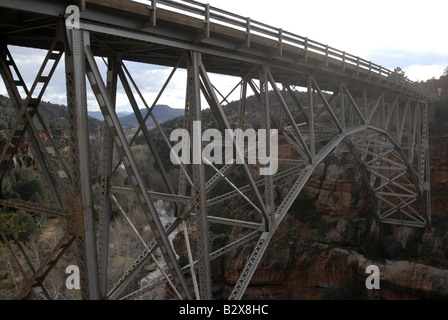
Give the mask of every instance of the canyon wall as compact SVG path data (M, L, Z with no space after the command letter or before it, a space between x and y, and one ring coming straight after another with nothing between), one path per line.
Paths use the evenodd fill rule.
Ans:
M378 224L368 206L369 197L361 173L347 147L342 144L322 163L318 166L302 191L300 203L292 207L277 231L258 268L245 294L244 299L448 299L448 201L447 193L448 169L448 130L430 137L433 225L430 231L407 227ZM253 248L248 246L240 248L221 259L217 267L222 268L222 279L215 287L215 294L228 296L242 271ZM379 266L381 286L379 290L366 290L365 282L368 276L365 269L370 265ZM286 189L277 192L287 193Z

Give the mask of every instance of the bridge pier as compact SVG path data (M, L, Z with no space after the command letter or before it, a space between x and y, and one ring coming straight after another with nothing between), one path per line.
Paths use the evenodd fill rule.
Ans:
M82 219L80 229L76 234L76 248L82 281L82 299L100 300L96 233L93 222L93 207L90 158L90 149L87 108L86 73L84 47L89 45L90 39L88 33L80 30L67 30L69 48L66 48L67 107L69 120L70 131L72 166L72 190L68 196L68 212L72 212L73 219Z

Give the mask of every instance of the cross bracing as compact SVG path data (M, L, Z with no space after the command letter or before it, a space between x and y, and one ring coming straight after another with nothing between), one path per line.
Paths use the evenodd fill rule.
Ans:
M50 0L3 1L1 15L1 75L18 118L1 153L0 172L3 178L10 168L20 141L27 136L55 207L49 208L10 199L0 199L1 205L59 218L63 221L60 239L45 261L36 267L20 244L2 231L2 238L17 244L8 246L23 280L18 298L53 299L46 287L46 278L56 267L68 250L73 249L81 275L81 298L86 299L128 299L143 298L157 286L166 283L176 299L213 299L213 260L244 245L252 249L229 298L241 299L280 224L317 166L340 144L346 144L361 168L379 222L429 229L431 222L428 125L428 105L434 97L417 85L375 64L303 37L194 1L150 1L146 3L88 0L75 3L81 10L80 29L65 29L65 4ZM217 165L202 157L203 145L193 149L192 156L204 160L193 164L180 163L175 181L169 174L161 154L172 148L173 143L152 112L178 70L186 70L185 113L182 126L189 137L194 136L198 121L207 130L207 120L202 117L202 110L207 107L220 132L252 127L246 102L249 96L255 95L262 118L261 129L278 129L279 141L278 171L270 175L259 175L263 165L250 163L251 145L242 151L232 142L242 162ZM39 104L60 60L65 60L70 153L68 162L63 159L39 111ZM94 193L91 186L87 116L87 91L92 92L104 117L103 162L99 196L100 210L97 224L93 218ZM111 274L111 210L118 210L128 229L138 241L139 253L132 256L133 262L120 274ZM170 67L171 71L154 101L148 101L127 65L130 61ZM28 46L47 50L47 54L32 85L28 88L8 48L12 45ZM139 128L130 140L125 133L115 110L118 86L122 87L139 123ZM133 147L140 134L162 180L158 187L143 178ZM238 77L232 92L240 93L239 109L228 112L227 93L214 84L209 76L211 72ZM217 246L210 237L214 224L240 229ZM147 263L155 263L158 274L136 290L133 284ZM235 200L245 204L245 213L212 210L219 205L227 205ZM150 116L164 144L163 151L154 143L154 133L144 125ZM128 186L115 186L113 178L120 169L126 174ZM156 207L156 200L169 202L169 216L163 216ZM149 237L136 227L133 221L138 215L151 232ZM283 198L274 197L276 187L287 184L290 190ZM131 210L119 201L124 194L137 205ZM108 71L106 76L101 74L98 57L102 57ZM266 149L271 150L270 140L266 138ZM146 117L141 114L142 107L148 110ZM176 246L172 240L177 237L181 244ZM273 110L274 99L280 108ZM187 261L180 265L181 254Z

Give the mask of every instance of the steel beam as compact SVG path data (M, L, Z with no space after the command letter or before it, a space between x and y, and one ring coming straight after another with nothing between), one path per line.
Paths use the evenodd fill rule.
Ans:
M78 249L80 252L81 260L86 260L79 262L86 265L80 266L80 270L88 269L84 271L88 279L88 299L95 300L100 299L96 236L93 223L93 206L90 163L89 135L87 107L86 80L85 76L86 70L85 61L84 46L89 45L89 33L79 30L73 29L68 31L68 35L70 47L70 55L66 57L67 61L67 77L71 78L68 86L72 87L68 90L74 95L69 98L68 106L72 109L77 134L76 141L78 154L73 155L77 163L78 176L75 178L79 184L79 189L73 188L75 193L79 192L75 197L74 206L81 205L77 210L77 214L81 214L83 218L83 235L78 234L77 243Z
M265 131L266 138L265 151L266 155L271 152L272 148L271 147L270 134L271 136L271 113L269 97L269 79L268 75L270 75L268 67L260 67L260 106L262 110L262 115L264 123L263 127ZM275 203L274 200L274 195L273 174L269 174L264 176L264 196L266 207L268 219L265 223L269 225L269 230L274 222ZM272 160L273 154L269 154ZM278 145L274 147L278 148Z
M192 122L190 129L190 135L192 139L193 151L193 162L192 166L193 178L192 196L193 200L193 209L196 215L198 234L197 242L198 260L199 293L201 300L210 300L212 297L211 279L212 275L210 263L210 242L208 232L207 208L206 203L205 169L202 154L202 143L197 143L202 141L202 130L200 125L199 127L193 123L202 123L202 115L200 91L200 73L201 55L196 52L192 52L187 70L188 74L186 103L187 103L186 109L190 109Z
M112 208L112 203L109 194L111 190L112 169L113 151L113 141L106 124L103 124L103 149L102 153L103 157L103 171L101 175L100 213L98 227L98 258L100 285L101 299L104 299L107 295L109 251L109 230ZM114 110L115 108L117 91L118 75L118 70L120 67L120 60L113 58L109 58L108 63L107 87Z

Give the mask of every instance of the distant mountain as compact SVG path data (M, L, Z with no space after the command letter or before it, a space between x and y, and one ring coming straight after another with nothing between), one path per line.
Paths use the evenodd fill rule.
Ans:
M184 115L184 109L175 109L170 107L166 105L156 105L153 111L153 114L156 119L158 123L163 123L167 121ZM124 128L130 128L138 126L138 122L136 117L134 113L133 113L120 118L120 122ZM145 124L152 126L155 125L151 117L149 117ZM147 108L140 110L143 117L145 117L147 113Z
M102 115L101 111L89 111L88 114L89 116L98 120L103 121L104 119L103 115ZM118 112L117 114L119 118L127 116L131 114L131 112Z
M175 109L170 107L166 105L156 105L153 111L153 114L156 118L159 123L162 123L180 116L184 115L184 109ZM133 112L118 112L117 114L123 127L127 129L138 126L138 122L136 117ZM89 116L98 120L103 121L103 114L99 111L89 111ZM145 122L151 126L155 125L151 117ZM147 108L140 110L144 118L147 113Z

